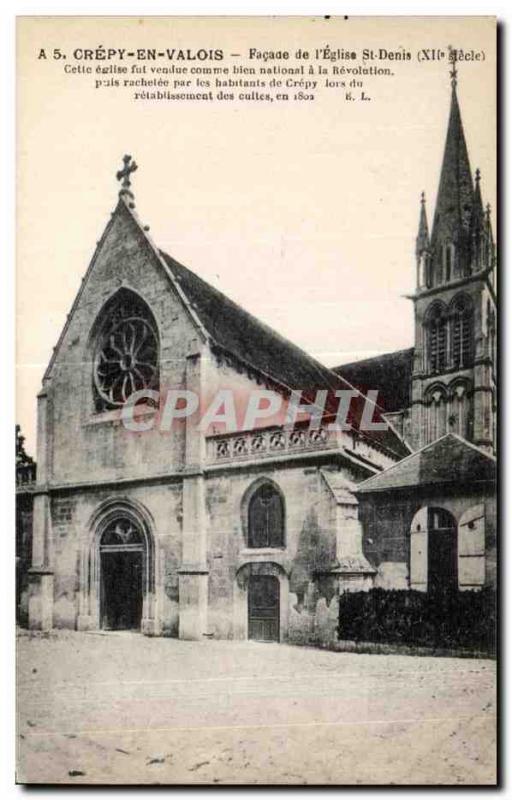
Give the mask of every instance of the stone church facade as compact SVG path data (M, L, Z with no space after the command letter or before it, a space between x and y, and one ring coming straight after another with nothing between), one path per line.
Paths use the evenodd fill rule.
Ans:
M339 592L373 587L430 589L438 581L451 581L460 589L477 589L495 581L494 456L496 395L494 246L489 212L482 209L479 174L473 183L454 83L446 146L431 236L423 201L416 249L418 284L414 298L416 340L414 349L328 370L156 247L138 217L129 177L135 166L126 157L119 200L92 258L45 375L38 399L37 481L19 487L20 504L30 493L32 557L25 602L31 628L137 629L148 635L293 641L330 641L336 637ZM355 388L356 406L369 389L380 389L376 419L388 421L387 429L363 430L354 417L346 430L335 428L328 405L318 427L301 422L292 427L263 420L249 428L228 432L215 421L202 430L196 415L178 416L169 432L162 431L164 391L205 398L229 389L238 398L264 388L287 398L298 389L311 400L319 390L333 394ZM126 430L121 409L136 391L150 391L136 407L139 430Z

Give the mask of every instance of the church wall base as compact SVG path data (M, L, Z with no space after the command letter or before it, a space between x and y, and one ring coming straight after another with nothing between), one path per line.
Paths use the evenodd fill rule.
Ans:
M180 571L179 578L179 638L187 640L201 640L208 633L207 624L208 580L208 573L204 571Z
M53 595L54 577L52 572L43 570L31 569L29 572L29 600L28 604L29 612L29 630L50 631L53 626Z

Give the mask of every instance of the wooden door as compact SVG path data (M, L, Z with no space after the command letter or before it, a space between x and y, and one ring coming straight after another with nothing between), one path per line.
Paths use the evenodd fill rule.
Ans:
M142 552L138 551L120 551L101 552L101 614L102 628L108 630L140 630L142 613Z
M249 614L249 639L261 641L279 641L280 588L278 577L265 575L263 576L251 576L249 582L248 602Z

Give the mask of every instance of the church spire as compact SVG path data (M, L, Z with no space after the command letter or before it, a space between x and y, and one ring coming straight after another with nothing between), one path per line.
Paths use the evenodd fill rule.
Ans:
M443 265L447 246L451 249L455 258L454 268L460 274L466 274L470 268L470 233L474 196L472 175L457 94L457 71L454 62L450 73L451 81L451 98L449 118L434 218L431 243L433 253L434 269L440 277L444 274Z

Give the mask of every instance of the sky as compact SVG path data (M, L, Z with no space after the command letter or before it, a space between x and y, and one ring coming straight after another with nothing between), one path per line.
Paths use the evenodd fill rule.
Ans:
M416 61L419 48L454 46L485 53L485 60L459 64L459 98L472 169L481 168L484 202L496 203L496 136L494 28L490 18L287 19L65 18L26 18L18 21L17 310L17 415L30 453L35 454L36 398L45 369L95 247L117 201L116 173L124 153L132 154L140 167L132 179L138 214L158 246L328 366L413 345L412 293L415 279L415 247L421 190L426 192L429 222L433 213L449 110L450 82L447 63ZM392 62L393 78L369 78L365 86L373 99L367 103L346 103L341 92L320 91L316 100L285 104L251 103L140 103L114 88L95 89L91 76L65 74L59 61L37 59L41 47L71 52L75 47L219 47L245 54L250 46L273 49L323 46L328 42L332 47L406 49L414 55L411 61Z

